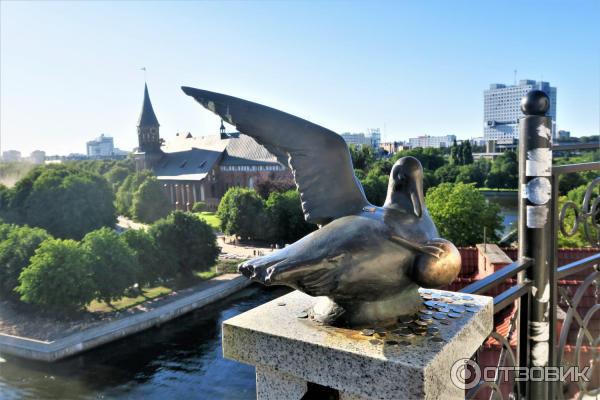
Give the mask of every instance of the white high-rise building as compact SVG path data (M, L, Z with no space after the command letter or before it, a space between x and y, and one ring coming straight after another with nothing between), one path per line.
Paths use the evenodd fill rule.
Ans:
M531 80L520 80L518 85L491 84L489 89L484 91L484 136L485 140L497 140L518 138L518 119L524 116L520 109L520 104L521 98L531 90L542 90L549 96L550 102L550 107L547 115L552 118L552 136L556 137L556 115L557 89L553 87L547 82Z
M373 129L368 129L368 133L366 135L363 133L354 133L346 132L339 135L345 140L348 145L365 146L370 146L374 148L374 149L378 149L381 141L381 134L379 128L371 128Z
M101 134L99 137L91 141L88 141L86 145L87 149L87 156L91 157L98 156L112 156L114 153L114 145L113 138Z
M441 148L450 147L456 139L456 135L434 136L425 135L414 138L409 138L409 146L412 148L420 147L423 148L431 147L436 148Z

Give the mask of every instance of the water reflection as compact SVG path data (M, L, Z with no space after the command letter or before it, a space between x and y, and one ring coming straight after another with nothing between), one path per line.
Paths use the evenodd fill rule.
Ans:
M250 399L255 397L255 381L254 368L231 361L222 359L221 336L221 323L227 319L288 292L288 288L276 288L269 290L253 286L218 304L200 310L159 327L67 360L52 364L30 362L5 356L6 362L0 364L0 399L155 399L178 398L201 399Z

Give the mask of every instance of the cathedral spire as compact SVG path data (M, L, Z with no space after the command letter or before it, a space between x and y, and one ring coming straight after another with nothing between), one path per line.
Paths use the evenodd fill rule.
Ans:
M156 116L150 99L147 85L145 83L144 91L144 95L142 108L138 122L137 131L138 129L139 151L146 153L160 153L160 145L161 143L159 133L159 123Z
M149 95L147 84L145 82L144 96L142 109L140 115L138 122L138 127L158 127L160 126L154 111Z
M225 127L223 121L223 119L221 119L220 134L221 139L225 139L229 138L229 135L227 135Z

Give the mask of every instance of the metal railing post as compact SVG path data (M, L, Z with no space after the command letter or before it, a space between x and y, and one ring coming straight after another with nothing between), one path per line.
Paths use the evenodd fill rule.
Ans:
M551 219L552 173L552 125L551 118L545 115L551 105L548 96L542 91L535 90L528 93L521 101L521 109L525 115L519 122L519 256L532 258L533 266L527 271L527 278L532 281L532 292L527 306L528 310L523 309L520 321L521 339L527 331L527 343L520 343L520 359L525 367L547 367L553 351L553 338L554 334L550 314L554 312L550 304L551 284L553 278L552 251L552 223ZM549 383L537 379L529 382L525 393L528 399L549 399Z

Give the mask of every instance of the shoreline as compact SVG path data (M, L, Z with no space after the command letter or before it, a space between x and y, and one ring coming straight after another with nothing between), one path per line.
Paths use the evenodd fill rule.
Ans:
M78 332L72 333L60 338L48 341L0 333L0 354L5 354L36 361L54 362L120 339L159 325L233 294L251 284L250 280L238 274L223 274L206 282L216 282L210 287L189 293L183 294L178 298L172 298L167 302L147 311L140 310L139 312L102 323Z

